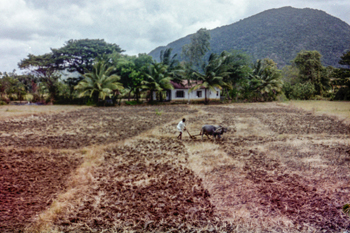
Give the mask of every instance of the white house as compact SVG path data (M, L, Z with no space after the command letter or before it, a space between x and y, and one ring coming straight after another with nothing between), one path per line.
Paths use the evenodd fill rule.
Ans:
M194 91L189 92L189 89L201 82L199 81L191 81L189 85L187 80L183 80L181 84L175 83L171 81L172 86L173 85L174 89L172 90L166 90L166 101L190 100L204 100L205 98L205 88L203 87ZM211 100L220 100L220 89L216 88L215 87L215 92L208 89L207 90L207 98ZM156 99L156 94L154 91L153 95L153 99Z

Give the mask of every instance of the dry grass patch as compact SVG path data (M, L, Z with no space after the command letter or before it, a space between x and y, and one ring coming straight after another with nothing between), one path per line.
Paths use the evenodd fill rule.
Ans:
M236 130L235 135L238 136L247 136L266 137L270 137L276 134L273 132L267 127L260 122L260 120L254 117L244 116L246 117L236 117L234 118L235 122L235 128Z
M210 142L199 142L197 143L186 143L186 147L189 154L189 160L188 158L189 167L198 175L203 178L205 178L206 174L210 172L214 168L225 164L228 162L227 157L225 159L225 153L219 150L219 146Z
M310 111L316 114L322 114L324 113L328 115L334 115L340 117L338 118L346 119L349 123L350 117L350 102L348 101L329 101L309 100L307 101L290 101L284 104L285 105L298 108L301 108L305 110Z
M67 112L71 111L80 110L85 108L89 108L88 106L84 106L64 105L38 105L40 106L32 105L4 105L0 106L0 120L8 119L12 119L16 117L25 117L33 115L50 114L55 114L63 112Z

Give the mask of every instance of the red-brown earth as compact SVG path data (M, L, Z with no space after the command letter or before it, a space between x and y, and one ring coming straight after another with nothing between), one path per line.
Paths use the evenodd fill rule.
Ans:
M326 116L316 116L308 112L278 106L256 107L198 106L169 106L92 108L52 115L44 115L0 121L0 232L21 232L38 220L37 215L47 209L59 194L65 192L72 174L84 160L82 150L105 145L100 154L102 163L93 168L93 180L88 189L78 193L58 215L53 224L53 228L66 232L120 232L126 230L163 232L171 230L185 232L195 231L230 232L274 231L279 232L341 232L349 229L350 219L341 212L342 205L350 202L349 168L350 164L349 127L339 120ZM199 134L200 126L208 123L229 126L229 130L221 141L190 139L185 133L183 141L176 140L176 124L184 115L188 121L188 128L192 134ZM192 155L213 167L204 172L192 170L189 161ZM213 152L190 154L188 149L211 145L216 146ZM226 155L226 165L207 160L219 152ZM159 126L156 134L145 134L143 139L135 136ZM126 143L114 144L126 139Z
M70 175L80 164L82 160L78 155L60 155L59 153L43 151L39 152L31 150L12 150L0 149L0 232L22 232L26 225L31 223L33 217L37 215L51 205L57 194L65 191L66 187L66 181Z

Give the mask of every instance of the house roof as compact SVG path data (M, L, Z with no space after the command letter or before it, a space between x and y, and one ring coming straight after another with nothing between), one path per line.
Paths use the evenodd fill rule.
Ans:
M172 81L171 82L172 86L173 84L174 89L189 89L198 84L202 83L202 81L192 80L191 79L189 83L188 80L182 80L182 82L180 83L176 83Z

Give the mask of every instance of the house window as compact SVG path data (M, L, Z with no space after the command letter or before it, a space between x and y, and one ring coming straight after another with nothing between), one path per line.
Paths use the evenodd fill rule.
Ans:
M184 91L176 91L176 97L179 98L184 98Z
M197 91L197 97L202 97L202 91Z
M219 96L219 91L217 91L216 94L216 96Z

